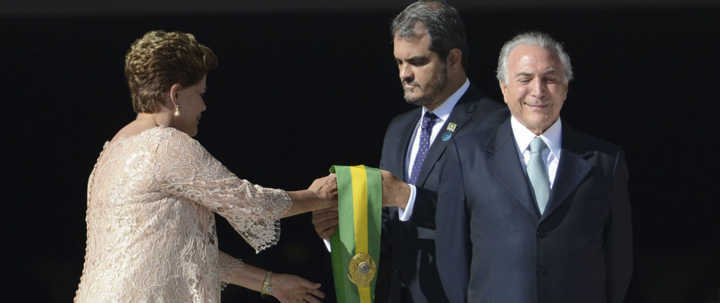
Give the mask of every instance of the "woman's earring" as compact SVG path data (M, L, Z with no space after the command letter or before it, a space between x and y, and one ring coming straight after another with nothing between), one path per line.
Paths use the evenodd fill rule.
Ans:
M175 105L175 109L174 114L175 117L179 117L180 116L180 112L179 107L178 105Z

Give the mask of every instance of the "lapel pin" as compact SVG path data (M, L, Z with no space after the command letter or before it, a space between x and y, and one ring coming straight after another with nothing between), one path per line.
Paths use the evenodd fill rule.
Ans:
M453 133L456 129L457 125L453 122L449 122L446 128L446 131L442 133L441 140L444 141L449 141L451 138Z
M452 136L452 132L450 131L445 131L444 133L443 131L442 138L441 136L442 141L446 141L450 140Z

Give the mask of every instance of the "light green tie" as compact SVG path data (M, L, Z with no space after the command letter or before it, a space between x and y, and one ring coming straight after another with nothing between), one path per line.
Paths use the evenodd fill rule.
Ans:
M535 194L536 199L541 214L543 213L548 202L550 191L550 185L546 166L542 156L542 153L547 147L540 137L536 136L532 141L530 145L530 158L527 167L527 173Z

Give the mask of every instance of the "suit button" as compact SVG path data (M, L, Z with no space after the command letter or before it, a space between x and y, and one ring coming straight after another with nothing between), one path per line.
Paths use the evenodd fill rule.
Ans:
M537 272L541 275L547 275L547 270L544 266L538 265L537 268Z
M536 233L538 238L544 238L546 237L546 233L542 231L537 231L537 233Z

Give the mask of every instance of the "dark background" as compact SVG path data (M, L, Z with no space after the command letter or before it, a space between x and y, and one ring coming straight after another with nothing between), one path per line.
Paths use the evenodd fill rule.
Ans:
M87 178L102 147L118 129L134 118L123 74L124 55L131 42L150 29L180 30L193 33L219 56L220 68L208 76L207 109L197 139L234 173L261 185L292 190L307 187L315 177L324 176L332 164L357 164L378 165L384 128L393 116L411 108L402 99L388 28L391 18L410 1L373 3L365 7L353 1L347 7L318 1L308 8L300 4L242 10L236 6L196 9L122 7L118 9L80 9L34 2L13 8L12 4L0 5L0 62L5 131L11 138L5 145L9 167L5 218L6 250L18 253L7 260L13 270L14 292L29 296L28 302L71 302L81 273L85 249L85 211ZM581 6L557 1L545 6L528 0L483 6L469 1L458 6L465 21L471 43L470 80L501 101L494 74L500 46L519 31L542 30L564 42L576 74L562 115L565 123L623 146L628 156L636 254L635 272L629 295L631 302L720 302L720 206L718 202L716 105L718 93L720 7L708 3L662 1L662 6L638 1L629 6L614 2ZM331 287L329 259L306 214L283 220L280 244L256 255L222 218L217 221L221 249L249 263L278 272L294 273ZM261 302L258 294L230 285L223 293L224 302Z

